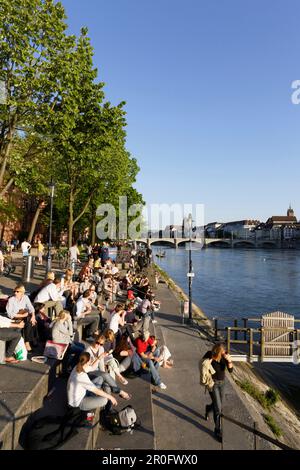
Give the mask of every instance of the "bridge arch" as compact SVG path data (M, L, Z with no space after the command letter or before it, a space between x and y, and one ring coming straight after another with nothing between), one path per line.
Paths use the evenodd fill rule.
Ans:
M275 241L270 241L270 240L268 241L262 241L257 243L258 247L265 248L274 248L274 246L278 246L277 245Z
M215 241L210 241L208 244L206 241L206 245L207 247L218 248L229 248L231 246L230 242L223 240L217 240Z
M233 242L233 246L239 248L253 248L255 247L255 243L252 241L246 240L243 240L239 241Z
M159 239L153 240L150 239L149 242L150 245L153 246L168 246L174 248L175 246L175 242L168 240Z
M179 241L176 246L179 247L183 247L189 244L191 242L188 240L182 240L184 241ZM195 245L197 247L201 248L203 246L201 242L192 239L191 241L193 245Z

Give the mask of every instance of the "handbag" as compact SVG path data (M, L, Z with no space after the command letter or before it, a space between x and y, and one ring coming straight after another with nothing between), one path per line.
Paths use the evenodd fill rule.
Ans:
M21 337L15 349L14 353L17 360L22 361L26 361L27 359L28 354L23 337Z
M48 340L46 343L43 355L49 358L53 358L58 360L62 360L66 351L67 350L69 345L65 343L58 343L51 340Z

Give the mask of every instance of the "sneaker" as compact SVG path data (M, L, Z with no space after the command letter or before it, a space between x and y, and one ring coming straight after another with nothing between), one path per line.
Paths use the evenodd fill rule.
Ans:
M168 388L167 387L162 381L159 386L159 388L164 390Z
M156 324L158 322L156 320L152 320L152 324Z

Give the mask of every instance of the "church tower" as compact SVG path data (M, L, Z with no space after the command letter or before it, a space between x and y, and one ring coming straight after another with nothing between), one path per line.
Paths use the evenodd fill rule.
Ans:
M290 217L294 217L294 211L291 207L291 204L290 204L288 209L287 212L287 216Z

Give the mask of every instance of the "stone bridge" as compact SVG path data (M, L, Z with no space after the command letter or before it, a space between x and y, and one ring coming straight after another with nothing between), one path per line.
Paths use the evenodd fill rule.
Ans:
M206 239L200 238L192 238L191 242L200 247L218 246L221 247L245 247L253 248L280 247L280 240L276 240L262 239L258 240L246 239L235 239L213 238L204 238ZM142 238L135 241L148 246L155 245L163 245L175 248L186 245L191 240L188 238L182 238L155 237L151 238Z

